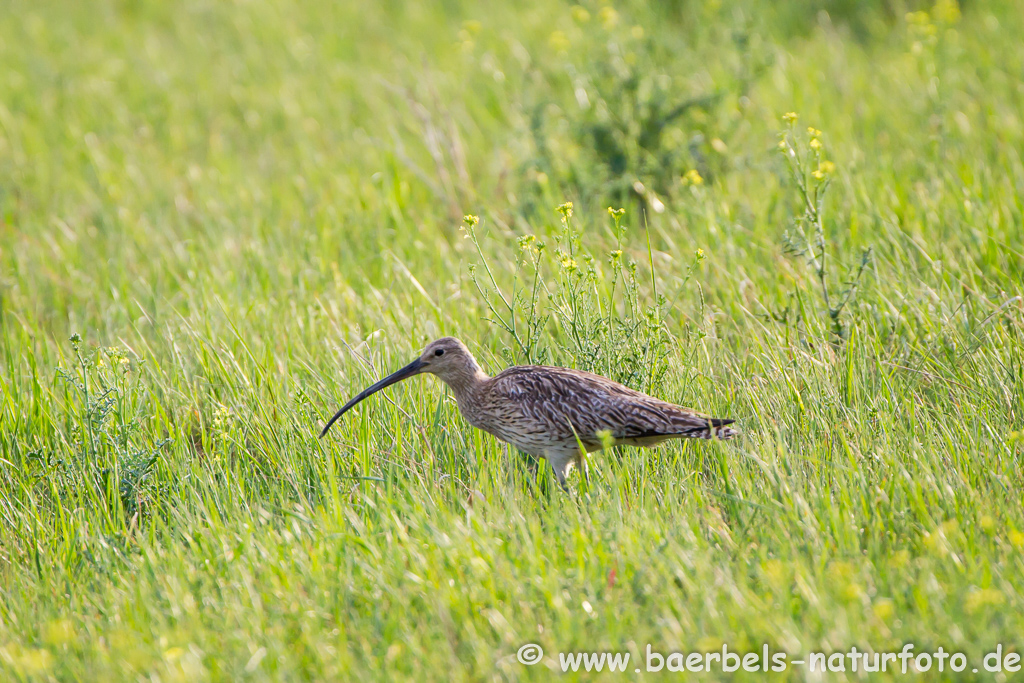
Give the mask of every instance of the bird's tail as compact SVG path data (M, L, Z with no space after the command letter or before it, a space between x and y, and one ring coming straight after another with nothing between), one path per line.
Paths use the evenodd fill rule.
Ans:
M739 431L737 429L730 427L718 427L714 429L714 437L721 440L729 440L739 435Z
M727 419L709 418L708 425L692 432L692 436L697 438L710 439L728 440L738 436L739 430L728 426L736 421L732 419Z
M680 438L701 439L709 440L713 439L726 440L731 439L739 435L738 429L727 426L734 423L733 419L712 418L687 414L681 422L667 428L645 432L624 437L618 437L616 441L627 445L650 446L656 445L668 439Z

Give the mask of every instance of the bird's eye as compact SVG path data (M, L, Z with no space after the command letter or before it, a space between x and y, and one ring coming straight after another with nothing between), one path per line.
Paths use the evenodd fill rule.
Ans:
M445 353L444 349L439 349L435 350L435 356L441 356Z

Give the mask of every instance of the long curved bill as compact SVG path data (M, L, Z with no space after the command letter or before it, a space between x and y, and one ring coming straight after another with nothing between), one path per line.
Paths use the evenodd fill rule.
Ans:
M333 416L320 433L321 439L331 427L344 413L367 397L387 387L416 374L426 364L419 359L415 361L377 382L356 395Z

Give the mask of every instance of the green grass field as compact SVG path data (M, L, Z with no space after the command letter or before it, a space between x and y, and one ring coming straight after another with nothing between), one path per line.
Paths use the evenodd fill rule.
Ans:
M0 680L78 681L712 679L860 679L847 660L845 672L646 672L646 652L773 651L798 661L814 651L964 652L966 679L1013 680L981 667L986 652L1024 648L1024 41L1020 2L761 2L486 3L140 0L74 2L3 0L0 20ZM676 402L738 420L740 439L593 453L589 486L575 474L565 495L545 475L534 485L519 453L467 425L436 378L414 378L364 402L318 441L321 425L351 395L410 360L433 337L459 335L492 374L512 363L542 362L594 370ZM630 652L626 673L561 672L559 652ZM527 642L544 648L540 664L522 665L515 654ZM891 665L871 679L906 678ZM946 679L936 666L911 678Z

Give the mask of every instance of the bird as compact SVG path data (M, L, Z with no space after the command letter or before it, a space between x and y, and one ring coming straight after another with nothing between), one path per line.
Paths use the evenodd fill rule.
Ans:
M470 425L512 445L532 458L547 460L562 490L568 490L567 476L575 465L586 474L585 455L609 444L652 447L671 439L731 439L739 433L729 425L736 420L711 417L698 412L648 395L593 373L561 367L530 365L513 366L492 377L485 373L464 343L453 337L443 337L428 344L417 359L360 392L344 405L323 427L320 438L351 408L376 392L412 376L427 373L437 376L453 393L460 412Z

